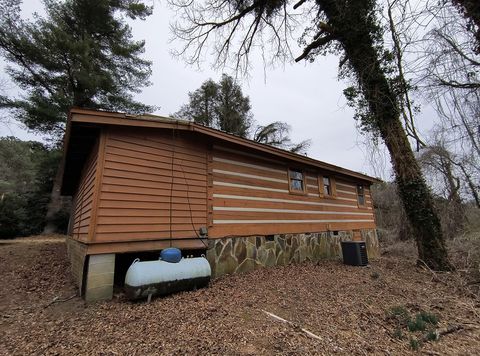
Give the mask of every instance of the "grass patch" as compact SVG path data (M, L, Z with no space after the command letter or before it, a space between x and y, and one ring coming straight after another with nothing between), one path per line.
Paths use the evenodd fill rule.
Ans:
M436 332L434 330L430 330L426 335L426 340L430 341L434 341L438 340L438 336Z
M387 313L387 316L389 319L393 319L402 324L403 324L407 323L410 319L410 314L408 310L403 306L399 305L400 306L394 306L389 309Z
M401 340L405 339L404 338L403 332L401 328L399 327L397 327L394 332L393 335L394 338Z
M423 331L426 329L427 324L418 313L415 319L416 320L412 320L408 321L407 325L408 329L410 332Z
M423 311L417 315L417 317L420 316L424 322L433 325L437 325L439 320L438 317L434 314Z
M409 330L409 331L413 332L420 331L424 331L426 330L428 325L432 325L433 326L437 325L438 321L438 317L437 316L433 314L428 312L422 311L416 315L415 320L412 320L408 321L407 326Z
M435 331L435 327L439 321L439 317L431 312L423 311L417 313L413 316L406 307L402 305L390 307L386 312L387 320L393 321L395 328L391 336L399 340L403 340L408 338L410 346L412 350L418 350L422 345L422 340L427 341L434 341L438 340L438 335ZM420 335L413 333L420 333Z
M411 350L417 351L420 347L421 346L421 342L415 338L411 337L409 341L410 347L413 349Z

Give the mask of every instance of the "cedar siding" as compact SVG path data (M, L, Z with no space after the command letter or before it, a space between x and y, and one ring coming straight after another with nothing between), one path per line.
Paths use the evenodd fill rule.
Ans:
M374 178L336 166L257 143L189 122L149 116L131 117L123 114L73 109L67 124L64 163L67 171L63 179L62 194L74 196L73 202L71 232L73 238L89 245L87 254L157 250L172 246L187 249L205 249L208 243L199 237L199 228L208 227L208 238L215 239L231 236L241 236L374 229L375 224L369 188ZM290 190L289 169L301 171L303 176L303 190ZM365 206L359 206L357 202L357 183L365 186ZM323 195L323 177L329 177L331 184L330 195Z
M113 242L149 240L195 238L199 228L207 225L207 154L204 145L189 142L185 139L160 130L129 129L113 128L107 132L105 151L105 159L99 199L97 224L94 238L95 242Z
M79 185L76 193L73 198L72 211L72 218L71 233L72 237L85 243L89 238L89 232L91 225L92 215L94 208L94 201L95 191L97 187L96 182L98 159L98 144L93 147L93 148L82 172Z
M360 208L357 203L356 182L338 178L329 172L319 172L309 167L303 168L293 164L289 166L288 162L277 161L258 155L246 154L240 150L215 146L213 150L211 168L213 178L212 211L213 217L209 231L209 237L215 238L233 235L241 236L252 235L263 235L285 233L296 233L335 230L351 230L375 228L372 204L367 186L365 189L366 195L366 205ZM288 167L303 170L305 178L305 192L291 192L289 188ZM322 174L330 177L335 190L331 196L321 196L320 183L323 190Z

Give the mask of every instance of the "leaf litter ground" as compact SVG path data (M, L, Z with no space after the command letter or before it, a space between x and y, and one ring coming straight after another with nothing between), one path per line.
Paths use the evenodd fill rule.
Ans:
M0 354L35 354L58 355L70 354L113 355L185 354L194 355L258 355L381 354L400 355L419 352L432 355L447 354L480 354L480 306L476 298L467 295L447 281L455 274L439 276L416 266L415 260L386 255L365 268L345 266L338 260L299 264L258 270L247 274L228 276L215 280L205 289L152 299L151 303L127 301L121 293L116 293L112 301L86 304L78 297L70 298L76 291L72 280L63 236L53 236L0 241ZM396 308L403 308L410 313L426 312L438 315L439 321L435 328L445 330L453 326L459 329L440 337L439 341L423 341L416 352L412 347L411 340L423 340L422 332L411 333L388 314Z

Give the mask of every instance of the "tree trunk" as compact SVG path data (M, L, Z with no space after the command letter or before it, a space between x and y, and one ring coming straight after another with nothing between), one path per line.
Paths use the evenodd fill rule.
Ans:
M420 169L414 156L403 128L398 117L383 124L382 136L390 153L392 162L395 172L400 196L408 219L414 231L418 252L418 258L434 270L448 270L452 269L447 256L447 252L439 218L435 210L431 194L424 180Z
M336 40L340 42L351 67L356 76L357 81L368 104L371 115L362 122L366 128L372 128L379 133L388 148L395 173L400 197L414 233L418 251L418 258L433 270L451 270L444 239L441 229L440 221L434 207L432 196L423 178L422 173L413 153L400 119L400 112L397 106L397 98L391 88L380 61L380 53L373 38L379 31L371 21L375 9L370 1L341 2L334 0L317 0L328 19Z
M446 222L444 231L449 238L453 237L463 228L465 215L464 207L459 193L460 187L460 183L458 178L454 176L452 168L452 160L448 152L444 151L444 156L440 155L440 163L442 167L442 171L445 176L446 183L448 187L448 200L449 206L447 207L448 217Z
M63 207L63 201L61 195L61 186L64 170L63 163L61 159L60 161L53 184L52 190L50 196L50 201L47 208L47 212L45 218L45 226L42 234L52 234L58 232L58 227L55 219L57 215Z
M466 179L471 192L476 204L477 208L480 208L480 198L474 183L471 178L470 176L462 164L458 164L458 165L462 171Z

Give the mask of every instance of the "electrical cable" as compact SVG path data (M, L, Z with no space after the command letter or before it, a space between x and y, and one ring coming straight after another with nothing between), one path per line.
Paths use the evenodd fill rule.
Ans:
M172 241L173 237L172 232L172 221L173 215L172 217L173 197L174 173L174 162L176 149L175 132L175 128L173 128L172 131L172 144L173 148L172 153L171 174L171 178L170 193L169 198L170 202L169 207L169 220L170 226L169 230L170 242L170 247L172 247Z
M208 244L205 243L203 238L199 235L194 223L193 216L192 205L190 201L190 186L186 177L185 172L183 168L183 164L180 163L179 165L187 190L187 201L190 218L190 222L193 230L197 237L202 243L207 250ZM172 180L170 196L170 201L172 203L173 181L173 171L175 154L176 142L176 137L174 133L174 128L173 130L173 146L172 169ZM170 203L170 246L172 239L172 204Z

